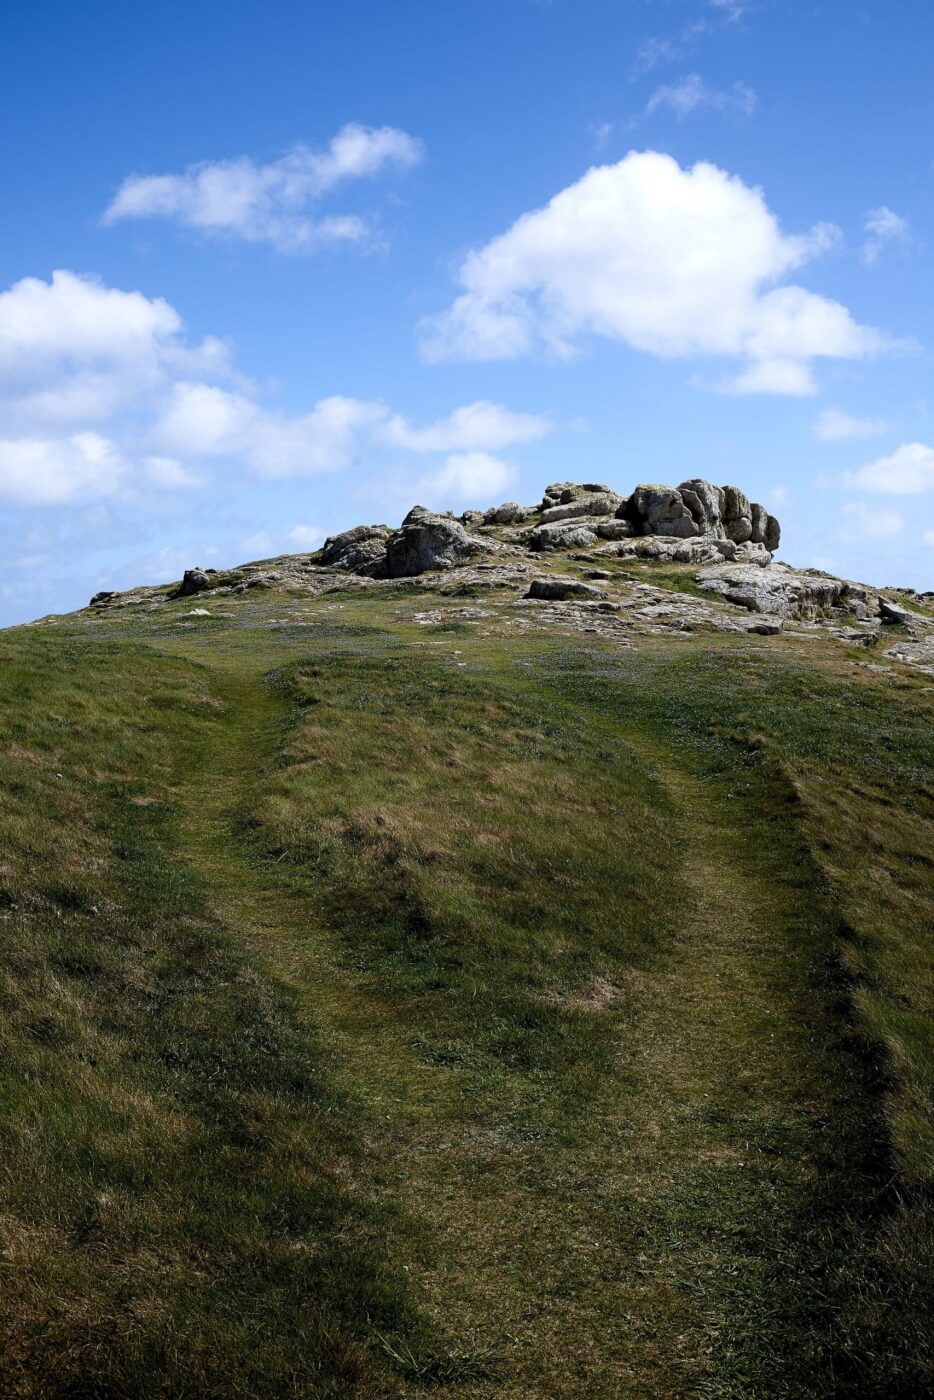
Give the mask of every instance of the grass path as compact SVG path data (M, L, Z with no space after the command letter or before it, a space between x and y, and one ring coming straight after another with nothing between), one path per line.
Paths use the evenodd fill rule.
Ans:
M822 1325L802 1220L827 1154L827 1124L840 1090L829 1087L806 951L790 932L803 921L793 888L780 878L785 849L753 855L747 837L751 811L646 741L645 754L675 799L688 898L679 912L676 941L657 973L626 986L625 1006L596 997L592 1014L618 1018L619 1061L580 1135L502 1150L464 1131L460 1080L413 1055L403 1030L372 984L347 974L325 935L309 924L302 899L251 858L235 830L261 769L272 762L284 732L285 702L262 678L263 662L210 652L217 694L236 716L213 751L211 772L192 774L180 794L182 847L210 889L209 900L229 928L277 975L298 991L320 1036L334 1049L336 1076L359 1096L371 1118L376 1190L393 1195L436 1245L425 1254L403 1235L391 1242L427 1309L448 1328L456 1354L496 1357L492 1375L463 1373L459 1395L519 1397L654 1396L764 1397L835 1394L829 1372L807 1389L781 1380L790 1309L810 1313L815 1333ZM427 1394L414 1362L400 1393Z

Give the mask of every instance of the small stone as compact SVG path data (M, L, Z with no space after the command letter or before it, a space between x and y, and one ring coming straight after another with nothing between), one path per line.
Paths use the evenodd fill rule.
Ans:
M539 578L532 580L526 597L545 600L562 601L577 598L600 600L605 595L594 586L579 580L559 576L551 578Z

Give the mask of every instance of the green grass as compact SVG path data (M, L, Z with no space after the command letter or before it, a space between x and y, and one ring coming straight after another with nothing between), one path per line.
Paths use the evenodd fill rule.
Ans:
M308 601L269 591L216 607L229 618L187 619L190 602L5 634L0 695L2 1054L0 1073L0 1393L16 1396L369 1396L908 1397L930 1392L931 1152L932 702L927 678L862 670L843 648L783 638L650 639L623 653L589 639L495 636L488 625L417 629L410 617L437 597L407 585Z

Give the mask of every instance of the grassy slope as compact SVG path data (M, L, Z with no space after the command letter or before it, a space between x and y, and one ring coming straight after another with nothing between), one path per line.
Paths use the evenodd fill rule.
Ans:
M157 625L133 619L5 635L0 770L4 786L2 1180L3 1393L27 1395L418 1395L440 1387L478 1395L916 1395L932 1385L923 1292L929 1273L931 899L930 685L859 670L843 650L730 640L655 643L622 655L582 643L411 628L400 599L304 605L272 596L239 604L236 624Z

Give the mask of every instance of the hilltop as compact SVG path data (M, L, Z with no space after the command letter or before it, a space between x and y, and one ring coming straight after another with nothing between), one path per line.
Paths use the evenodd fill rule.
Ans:
M780 523L739 489L692 479L676 487L554 483L538 502L454 515L415 507L398 527L361 524L312 551L215 571L195 566L169 585L97 594L86 608L3 633L0 709L2 992L0 1242L0 1393L12 1396L706 1397L910 1397L934 1389L931 1192L934 1157L931 930L934 925L934 595L878 588L780 562Z

